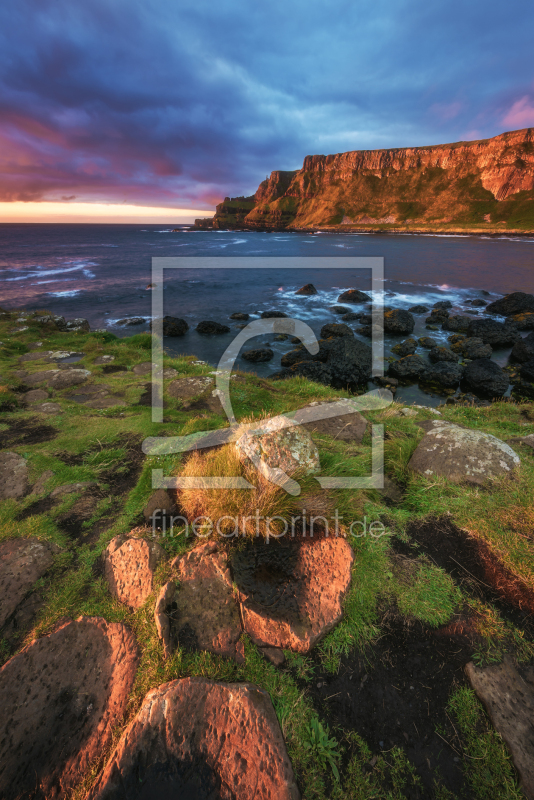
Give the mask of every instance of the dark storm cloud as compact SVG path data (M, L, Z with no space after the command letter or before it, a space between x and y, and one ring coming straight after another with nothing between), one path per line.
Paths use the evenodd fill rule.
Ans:
M428 144L494 135L505 129L534 125L534 80L531 51L532 5L519 0L503 5L475 2L427 3L422 0L326 3L276 0L264 5L227 0L223 3L119 0L74 3L70 0L21 0L0 10L0 200L71 199L208 207L226 194L250 193L270 170L299 168L305 155L355 149Z

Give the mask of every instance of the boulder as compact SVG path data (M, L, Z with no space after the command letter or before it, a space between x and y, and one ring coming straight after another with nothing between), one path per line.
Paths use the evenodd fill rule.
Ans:
M519 457L506 443L489 434L464 428L439 420L434 420L413 454L408 466L412 470L427 477L443 476L455 483L464 482L481 485L486 481L510 474L520 463Z
M215 321L201 321L196 327L197 333L204 335L219 335L231 332L228 326L222 324Z
M521 363L523 363L534 359L534 330L524 338L519 339L513 346L511 354L511 359Z
M197 376L193 377L187 377L176 379L167 387L167 391L170 396L174 398L178 398L187 400L204 393L210 388L214 387L215 383L211 376Z
M420 304L416 304L408 309L409 312L413 314L420 314L427 313L429 310L427 306Z
M289 316L285 313L280 311L274 310L268 310L270 311L265 311L261 313L261 318L265 319L272 318L286 318Z
M437 309L433 309L430 315L426 319L425 321L427 325L438 325L443 323L449 318L449 312L445 309L439 308Z
M481 338L484 344L489 344L493 347L504 347L512 345L521 338L519 333L515 327L506 323L502 323L491 319L475 319L470 322L467 331L468 337L474 337Z
M337 302L341 303L346 302L353 304L359 304L363 303L372 299L369 295L363 292L356 289L350 289L345 291L337 298Z
M388 333L399 335L412 333L415 326L415 321L413 315L408 311L400 309L392 309L384 313L384 330Z
M474 307L482 308L488 305L487 302L482 300L478 298L474 298L470 299L467 299L464 304Z
M491 314L495 314L507 317L508 316L518 314L525 312L534 312L534 295L521 292L513 292L486 306L485 312Z
M479 667L472 662L467 663L465 670L471 686L486 708L493 725L508 747L515 767L519 775L521 788L527 800L534 800L534 668L524 668L521 674L509 655L505 655L502 664Z
M268 693L248 683L232 684L200 678L186 678L166 683L148 693L139 711L120 739L104 770L85 800L123 800L127 798L182 798L235 800L299 800L299 793L277 718Z
M258 422L257 428L246 431L234 443L241 460L251 459L258 469L265 477L269 478L273 472L283 478L283 473L291 475L297 472L301 475L307 475L316 473L320 471L320 463L318 450L309 433L300 426L283 427L284 417L276 417Z
M60 373L60 369L49 370L39 371L28 375L26 372L18 375L19 379L23 380L24 384L31 387L41 383L49 383L49 382L53 376Z
M176 503L165 489L157 489L150 497L143 511L143 515L146 522L153 530L161 527L164 519L166 523L165 528L170 527L170 521L173 515L176 511Z
M5 664L0 671L0 764L0 796L5 800L17 800L21 798L60 798L70 792L111 743L114 729L121 721L126 710L138 663L138 651L133 633L121 623L108 623L103 618L81 617L75 622L67 622L49 635L35 640Z
M26 494L28 487L28 468L26 459L16 453L4 451L0 453L0 501L11 498L16 499L22 497Z
M167 315L163 317L163 335L165 336L176 337L185 335L189 329L188 323L183 319Z
M392 347L392 352L401 357L409 355L413 355L416 351L418 344L416 340L412 338L408 338L403 342L399 343Z
M47 382L50 387L57 390L60 390L84 383L91 374L90 370L72 368L72 369L61 370L55 373Z
M435 309L447 309L452 308L452 302L448 300L445 300L441 301L437 301L437 302L433 304L432 308Z
M458 362L459 360L458 355L447 348L442 346L438 346L432 348L429 353L429 360L435 363L443 361Z
M330 311L331 311L336 314L340 315L344 315L350 313L352 313L350 309L348 307L340 305L335 305L330 307Z
M256 363L261 362L266 362L272 360L274 353L273 349L267 348L258 348L245 351L240 356L245 360Z
M431 349L438 346L436 339L427 336L418 338L418 344L425 349Z
M456 388L459 384L463 375L463 367L454 362L448 361L441 361L430 366L421 379L424 383L433 384L437 384L446 388Z
M156 542L123 534L113 538L103 554L104 572L111 594L123 603L131 608L140 608L152 592L155 569L164 556L164 549Z
M90 332L90 327L89 323L86 319L82 318L77 318L72 320L67 321L65 325L65 330L69 331L86 332Z
M23 402L29 405L42 402L48 400L48 392L44 390L40 389L36 389L26 392L23 396Z
M470 317L458 315L453 316L449 316L443 323L443 330L454 332L467 332L470 322L472 321Z
M348 312L350 313L345 313L341 318L344 322L348 322L359 321L361 316L362 315L356 312Z
M522 379L528 381L534 382L534 357L528 361L523 363L520 368L520 374Z
M52 564L56 553L60 552L60 548L52 543L35 539L18 538L5 541L0 544L0 629L33 587L36 581L48 571Z
M514 326L519 330L534 330L534 312L524 312L520 314L516 314L506 318L505 322L510 325Z
M248 321L250 317L251 316L247 313L241 312L236 312L230 315L230 319L240 321Z
M342 336L333 342L329 350L326 363L332 374L333 384L341 387L363 385L370 379L372 366L372 350L368 345L353 337Z
M327 339L333 337L345 337L347 336L354 337L354 333L348 325L344 324L335 323L331 323L323 326L320 333L321 339Z
M451 348L454 352L460 354L465 358L471 360L482 359L486 358L487 359L491 358L492 352L492 347L488 344L484 344L481 338L477 337L470 337L468 338L463 338L459 341L452 343Z
M308 283L300 288L294 293L297 295L304 295L308 296L317 294L317 290L312 283Z
M464 377L468 386L475 394L490 397L499 397L504 395L508 389L509 383L509 376L496 363L486 358L471 360L465 368Z
M333 536L326 538L317 538L263 542L256 540L249 542L232 556L232 572L239 591L244 630L259 647L275 647L306 653L341 620L343 613L342 603L350 584L354 555L351 547L343 537Z
M228 566L228 557L223 547L219 548L216 542L209 541L200 544L183 556L174 559L172 566L179 584L165 585L160 592L155 610L158 631L163 641L165 654L169 655L179 646L194 650L202 650L234 659L240 663L244 661L244 646L241 640L242 630L239 608L232 584L232 579ZM168 621L162 620L161 615L165 615Z
M143 324L147 321L144 317L133 317L131 318L125 318L118 320L116 324L126 326L135 326Z
M400 380L413 380L421 378L428 369L428 365L420 355L410 355L393 362L389 366L387 374Z
M331 370L325 364L312 361L300 361L292 366L271 375L270 378L275 380L280 379L285 379L295 377L302 377L313 382L320 383L328 386L331 385L333 378Z

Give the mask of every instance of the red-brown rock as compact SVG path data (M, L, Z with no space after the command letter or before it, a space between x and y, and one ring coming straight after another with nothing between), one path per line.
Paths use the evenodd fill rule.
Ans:
M164 549L156 542L124 535L120 535L111 540L104 554L104 573L110 589L111 593L123 603L133 608L140 608L152 592L154 573L158 563L164 558Z
M194 797L198 800L298 800L299 793L277 718L267 693L251 684L227 684L199 678L187 678L165 684L149 692L139 712L122 737L105 769L85 800L123 800L127 798L177 798Z
M81 617L75 622L68 622L48 636L35 640L3 666L0 673L0 795L4 800L35 799L57 800L63 797L82 777L91 764L111 742L114 727L124 714L138 663L137 647L132 632L120 623L108 623L101 618Z
M60 551L59 547L52 543L35 539L20 538L7 541L0 544L0 629L16 609L38 579L47 572L53 562L54 554Z

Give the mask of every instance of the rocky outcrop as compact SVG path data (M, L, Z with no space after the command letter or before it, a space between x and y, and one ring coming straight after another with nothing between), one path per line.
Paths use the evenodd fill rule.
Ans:
M299 794L278 721L268 693L250 684L227 684L201 678L187 678L164 684L148 693L138 713L121 738L106 767L88 796L86 800L122 800L126 798L183 798L236 800L298 800Z
M534 198L534 128L504 133L491 139L422 147L351 151L334 155L311 155L305 157L302 168L294 172L275 172L261 184L253 198L246 198L250 210L246 211L244 204L227 199L218 208L211 227L230 227L269 228L326 226L379 227L425 224L444 227L458 225L487 228L489 223L499 224L510 219L510 227L527 228Z
M113 730L125 713L138 662L138 652L133 634L123 625L95 617L81 617L75 622L67 622L50 635L35 640L5 664L0 671L0 796L5 800L52 798L61 799L76 785L94 760L99 757L112 740Z

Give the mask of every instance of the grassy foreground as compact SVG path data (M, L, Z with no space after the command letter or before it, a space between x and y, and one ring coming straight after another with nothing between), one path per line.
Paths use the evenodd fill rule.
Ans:
M0 316L0 437L2 449L18 453L28 460L31 484L48 469L53 473L41 492L0 505L0 542L15 537L34 537L55 542L62 548L51 572L34 587L43 599L39 611L26 628L0 641L1 664L36 637L49 633L61 618L95 614L130 625L138 638L142 655L125 725L149 689L171 679L194 675L229 681L252 681L270 693L304 798L405 798L430 796L404 747L380 748L355 729L338 722L330 704L318 700L314 689L318 674L335 677L360 656L372 666L392 613L401 630L447 631L456 621L468 619L471 655L479 663L495 663L508 651L523 663L534 660L534 642L527 626L502 603L494 603L472 591L472 585L436 565L423 548L413 547L412 530L432 519L445 520L488 545L489 551L521 585L534 589L534 511L534 450L520 448L522 465L515 475L488 489L454 485L445 480L413 475L407 464L423 433L416 422L434 417L429 410L419 410L416 417L403 417L397 404L383 411L364 413L369 422L385 424L385 471L402 491L402 499L393 503L379 491L339 492L331 500L351 518L382 522L387 535L351 538L355 556L353 585L345 601L343 620L308 657L287 653L286 665L279 669L267 662L252 643L246 640L244 665L205 653L179 649L165 662L153 621L154 597L170 575L169 561L159 567L154 594L141 609L133 613L112 598L99 570L100 556L112 537L142 524L142 511L152 492L151 469L163 469L165 475L178 474L183 467L178 456L143 457L140 444L147 436L180 435L227 426L225 418L211 411L201 396L186 409L182 401L165 395L164 423L154 424L145 400L149 375L135 375L132 367L151 359L151 338L148 333L121 340L103 333L61 333L26 319L22 331L12 334L17 314ZM462 795L452 794L445 777L436 771L431 792L436 800L459 796L485 799L522 797L508 752L473 693L460 678L451 684L447 703L437 711L451 723L436 726L444 750L455 754L463 776ZM58 415L39 413L21 402L25 379L14 374L22 368L30 373L55 367L37 360L19 364L19 357L30 352L28 344L41 341L43 350L83 352L84 358L74 366L91 370L90 385L105 384L124 404L98 410L73 401L73 389L50 391L50 400L62 406ZM275 384L241 372L232 385L232 403L238 420L258 419L345 395L299 378ZM534 432L533 404L496 403L486 408L442 406L444 419L506 439ZM324 475L365 475L371 471L370 425L360 445L315 435ZM186 356L164 359L181 376L209 375L212 368ZM197 543L180 531L158 539L171 558ZM97 493L74 492L50 503L49 494L55 487L78 482L96 482ZM114 355L113 365L127 368L111 374L92 362L101 355ZM81 799L100 767L105 754L73 796Z

